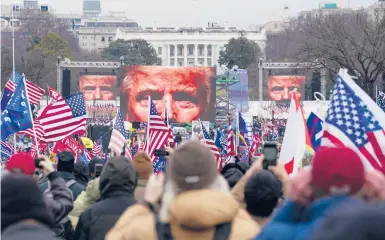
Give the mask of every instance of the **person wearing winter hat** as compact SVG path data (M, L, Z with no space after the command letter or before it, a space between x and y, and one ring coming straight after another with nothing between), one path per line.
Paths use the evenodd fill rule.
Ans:
M99 158L95 157L94 156L88 164L89 179L90 179L85 190L78 197L73 204L74 205L73 210L69 213L69 217L71 221L73 228L75 229L78 223L80 215L90 206L96 202L100 197L100 192L99 188L100 182L100 177L101 171L105 165L105 161Z
M231 189L232 188L236 185L236 184L242 177L246 172L245 167L238 164L241 162L237 163L229 163L224 166L221 171L221 175L226 179Z
M60 239L55 237L54 238L54 233L51 229L54 225L54 220L52 216L49 212L37 185L35 181L31 177L18 173L11 174L7 174L1 178L1 239L17 240L21 239L38 240L47 240Z
M25 153L17 153L10 158L6 166L6 169L10 172L17 172L22 173L28 175L33 175L36 169L35 162L34 160L29 154Z
M137 186L135 190L135 199L138 200L143 200L144 198L145 189L149 178L152 175L153 171L153 165L151 160L147 153L143 152L139 152L134 156L133 160L133 164L138 174L138 181Z
M286 202L275 214L256 239L260 240L267 239L294 239L298 240L307 239L319 228L324 221L326 216L339 208L353 204L359 204L362 200L362 190L365 183L365 172L363 164L358 154L346 147L341 146L339 147L320 147L313 159L313 165L309 173L309 178L304 180L304 184L308 184L307 191L311 191L311 198L314 200L304 206L297 202L291 201ZM290 187L290 191L294 188Z
M62 151L64 152L60 152L57 156L58 159L57 170L58 175L65 180L66 184L69 184L69 188L71 191L73 195L73 200L77 200L76 199L84 189L84 186L77 182L74 173L75 160L73 155L71 152L67 151ZM38 183L40 188L43 193L47 191L47 189L50 189L49 182L50 181L46 181Z
M145 193L145 200L126 210L119 220L106 236L106 240L119 239L147 239L152 240L161 239L165 236L171 236L175 239L200 239L204 240L221 239L236 239L242 240L250 239L259 232L259 227L231 195L228 185L225 179L217 173L217 165L214 156L209 148L197 141L188 141L179 147L170 155L166 171L167 178L162 174L151 176L147 185ZM156 206L161 198L159 213Z

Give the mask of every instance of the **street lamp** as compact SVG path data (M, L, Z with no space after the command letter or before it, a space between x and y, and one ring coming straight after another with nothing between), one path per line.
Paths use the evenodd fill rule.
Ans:
M61 61L62 57L60 56L61 55L57 56L57 66L56 64L57 68L57 90L59 93L63 93L61 91L61 68L60 64L61 66Z

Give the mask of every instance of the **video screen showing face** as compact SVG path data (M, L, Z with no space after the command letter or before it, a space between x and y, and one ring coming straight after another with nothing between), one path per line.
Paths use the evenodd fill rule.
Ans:
M268 100L273 101L279 101L290 100L290 93L296 90L298 98L301 100L303 96L305 81L305 76L288 76L277 75L273 76L268 77L268 92L267 97L268 95Z
M117 77L111 73L89 72L88 70L87 72L83 72L79 74L79 91L82 92L86 101L99 100L106 100L110 101L112 100L116 101L117 86L116 88L117 81Z
M125 120L131 122L146 122L148 117L148 96L150 96L155 105L160 116L165 119L165 110L167 105L169 120L173 122L182 122L184 123L199 119L203 121L214 121L215 115L215 69L208 67L174 67L152 66L126 66L123 70L124 73L120 91L121 98L120 107Z

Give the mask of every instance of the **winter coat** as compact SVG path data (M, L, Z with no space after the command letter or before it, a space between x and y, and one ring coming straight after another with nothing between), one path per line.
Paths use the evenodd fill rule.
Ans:
M70 187L71 192L72 190L73 197L73 201L77 199L77 198L81 193L84 189L84 186L78 183L76 183ZM67 182L72 179L75 180L75 178L73 174L66 172L61 171L57 171L58 176L59 176L65 180L65 182ZM48 181L44 181L39 183L39 187L42 193L49 187Z
M306 208L299 205L294 202L290 201L282 206L271 219L269 223L265 225L261 233L257 236L256 240L302 240L309 239L325 219L331 213L337 209L348 204L359 202L359 200L348 196L335 196L333 197L326 197L318 200Z
M68 215L68 213L72 210L73 206L72 199L72 195L71 191L67 187L65 181L60 176L58 172L53 172L47 177L50 182L51 187L49 192L45 192L43 195L44 202L45 202L48 210L52 215L56 223L58 222Z
M170 224L171 232L175 240L187 240L191 239L208 240L212 240L214 235L215 226L227 222L231 222L231 231L229 239L234 240L244 240L251 239L259 233L259 227L243 209L239 207L238 203L230 194L211 190L195 190L182 193L176 196L169 209L171 219ZM106 236L106 240L121 240L126 239L149 240L157 240L155 215L145 206L140 204L136 204L125 212L116 224ZM199 231L189 230L188 228L198 228L203 230Z
M131 162L126 157L121 156L110 159L104 167L100 177L100 184L99 188L101 193L100 199L81 214L75 232L74 239L79 240L104 240L106 235L110 228L112 228L123 212L129 207L135 203L134 194L137 180L136 171Z
M21 221L9 226L1 232L1 239L8 240L27 240L25 239L32 240L59 240L60 238L55 237L55 235L53 231L48 227L34 220L28 220L24 221Z
M86 190L81 193L73 204L73 210L69 213L69 217L74 228L75 229L77 224L79 220L80 215L90 206L94 203L100 198L99 181L99 177L98 177L88 183Z

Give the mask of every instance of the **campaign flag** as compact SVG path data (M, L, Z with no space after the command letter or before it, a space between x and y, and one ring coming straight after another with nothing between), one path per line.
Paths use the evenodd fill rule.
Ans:
M1 111L4 111L13 93L14 87L13 81L13 77L15 78L15 82L19 82L21 81L23 77L22 74L15 72L14 72L9 80L5 86L1 100Z
M39 87L35 84L25 79L25 84L27 88L28 92L28 100L30 104L38 104L41 98L44 94L45 90ZM17 86L21 81L24 78L20 73L14 72L10 79L8 81L5 86L6 87L4 88L13 93L15 90ZM15 80L15 82L12 81Z
M323 133L323 120L313 112L312 111L307 120L307 127L309 132L309 136L311 140L314 151L316 152L317 150L320 146Z
M214 139L211 139L210 135L204 126L202 122L201 123L203 137L201 140L202 143L206 145L206 147L208 147L214 155L216 160L217 166L218 171L220 172L222 169L222 159L218 149L213 140Z
M1 147L0 151L1 157L1 161L5 161L7 160L13 155L15 151L13 147L7 142L3 141L1 141Z
M307 128L303 114L303 110L299 102L299 100L296 94L292 94L291 98L291 102L288 114L288 118L282 145L279 157L278 162L284 165L287 173L293 175L297 174L299 169L304 165L302 161L308 161L314 155L314 151L311 146L311 143Z
M331 101L327 113L324 124L324 131L321 143L322 146L345 146L351 148L359 155L363 162L365 167L369 170L374 168L385 173L385 130L385 112L357 85L352 79L345 69L341 69L337 78Z
M81 155L84 149L84 147L82 146L70 136L58 141L57 141L53 149L53 151L56 155L57 154L64 151L70 151L75 157L76 158Z
M226 152L227 140L225 134L221 134L223 133L218 129L217 128L215 144L218 148L219 151L222 158L226 158Z
M59 92L53 88L49 86L48 85L49 96L51 100L52 102L52 100L57 101L63 100L63 98Z
M24 79L22 79L14 91L4 111L2 111L1 118L1 137L3 141L7 139L9 135L16 133L19 131L27 129L33 127L33 122L31 110L28 100L26 92L26 88Z
M124 129L124 124L122 116L120 111L118 111L117 115L116 115L112 132L110 142L108 148L109 148L119 156L122 152L124 147L126 148L127 142L128 144L129 135L125 128ZM125 156L131 160L132 160L131 151L126 149L125 150Z
M41 139L41 141L46 142L55 142L63 139L69 136L76 134L82 135L86 130L87 125L85 103L82 93L77 93L72 95L71 95L62 100L49 104L44 110L38 118L39 121L44 130L44 135Z

